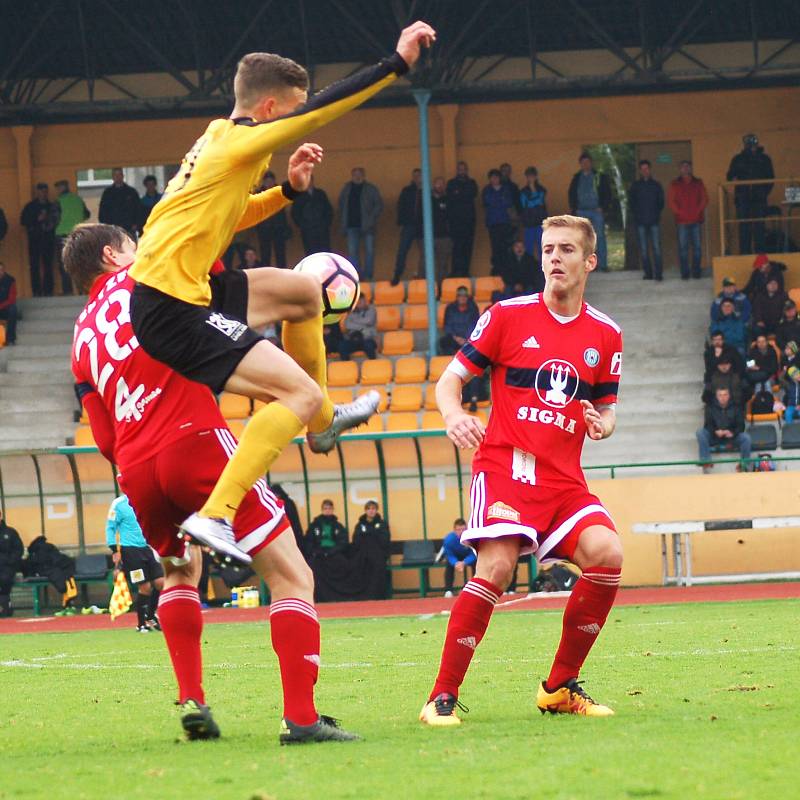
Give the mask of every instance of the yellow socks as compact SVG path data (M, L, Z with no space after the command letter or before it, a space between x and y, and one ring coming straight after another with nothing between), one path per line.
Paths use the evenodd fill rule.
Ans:
M246 494L257 480L263 476L293 438L302 432L304 424L291 410L275 400L257 411L245 427L239 444L203 508L199 512L200 516L233 519L238 508Z
M313 433L318 433L329 427L333 420L334 406L327 393L327 365L323 334L322 316L318 315L302 322L283 322L282 335L284 349L322 389L323 401L321 409L308 423L308 430Z

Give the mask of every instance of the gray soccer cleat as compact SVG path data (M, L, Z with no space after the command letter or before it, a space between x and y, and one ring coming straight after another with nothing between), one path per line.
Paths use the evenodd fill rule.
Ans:
M281 745L302 744L315 742L332 741L340 742L361 740L360 736L343 730L339 725L338 720L326 715L320 715L316 722L306 726L297 725L289 720L284 718L281 723L279 741Z
M194 513L182 523L178 534L179 538L188 538L197 543L209 547L213 552L222 556L227 560L234 560L248 565L252 563L252 557L237 546L231 523L225 519L202 517Z
M343 432L359 426L367 422L372 415L377 411L380 401L380 395L376 390L371 390L350 403L334 406L334 416L331 425L323 431L318 433L307 432L307 442L310 450L315 453L328 453L334 448L337 436Z

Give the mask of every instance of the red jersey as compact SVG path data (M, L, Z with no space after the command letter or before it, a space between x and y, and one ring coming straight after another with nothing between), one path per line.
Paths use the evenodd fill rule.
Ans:
M72 354L72 369L76 382L89 384L100 396L113 422L115 434L114 461L122 468L142 462L172 443L188 434L207 429L227 427L213 396L206 386L187 379L151 357L139 346L130 322L130 298L135 283L126 269L102 275L93 284L87 305L76 320Z
M622 337L620 328L609 317L584 303L578 316L569 322L561 322L550 312L539 293L503 301L493 306L480 317L469 340L456 355L457 362L475 376L491 366L492 409L486 435L473 460L473 472L499 473L522 483L560 489L586 484L580 462L583 443L587 432L580 400L588 400L597 405L616 403L622 363Z

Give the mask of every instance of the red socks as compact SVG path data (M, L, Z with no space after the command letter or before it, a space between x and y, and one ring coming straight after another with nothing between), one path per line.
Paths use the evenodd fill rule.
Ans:
M457 696L476 648L484 636L495 605L502 593L501 589L489 582L480 578L473 578L467 583L453 606L449 621L438 675L429 700L444 692Z
M198 589L189 585L178 585L162 591L159 598L158 615L178 683L180 704L191 698L201 704L205 703L202 681L201 637L203 625Z
M304 601L293 597L272 602L270 609L270 621L272 645L279 661L284 700L283 716L298 725L310 725L317 721L318 715L314 703L314 689L318 676L320 660L320 628L315 607Z
M546 682L546 688L552 691L569 680L578 677L581 667L604 625L614 601L619 586L621 570L616 567L589 567L578 580L573 589L564 613L561 639L550 674Z

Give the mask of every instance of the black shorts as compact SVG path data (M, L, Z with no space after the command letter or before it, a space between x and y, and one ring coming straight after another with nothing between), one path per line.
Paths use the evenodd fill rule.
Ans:
M137 585L147 581L151 581L164 576L163 569L150 547L138 547L122 546L120 550L122 558L121 565L130 586Z
M144 284L136 284L131 301L131 321L134 332L140 344L148 354L187 378L206 385L216 393L220 393L240 362L253 346L264 338L246 325L247 309L247 278L242 271L226 271L211 278L212 301L209 307L196 305L180 300Z

